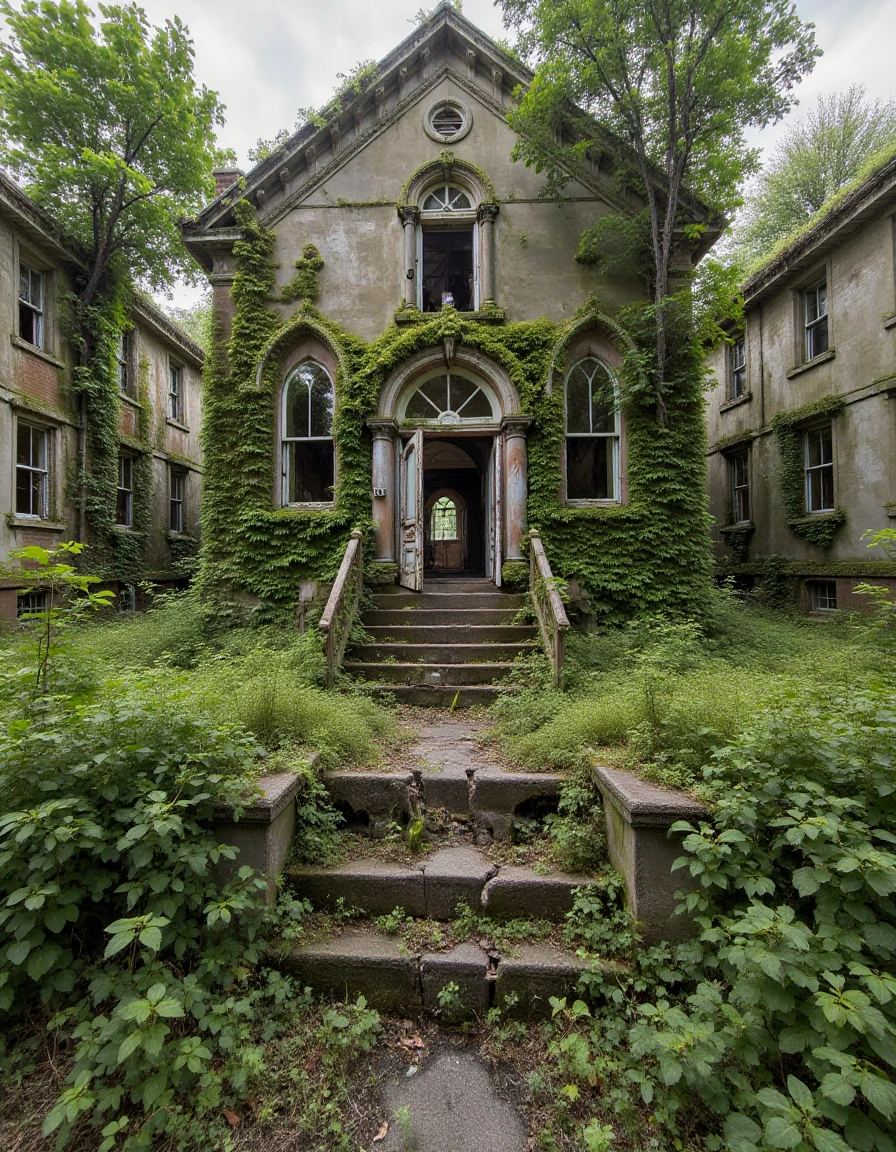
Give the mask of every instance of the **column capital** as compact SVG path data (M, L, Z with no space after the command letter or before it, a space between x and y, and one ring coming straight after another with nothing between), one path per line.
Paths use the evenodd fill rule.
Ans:
M391 418L371 418L366 421L367 426L371 433L374 440L385 440L390 442L394 441L397 433L397 426L395 420Z
M533 421L533 417L521 414L505 415L501 424L502 430L508 438L515 438L520 437L525 439L529 427Z
M398 212L403 224L416 226L419 222L420 212L419 208L415 205L408 205L399 207Z
M489 223L493 223L499 211L498 204L484 203L479 205L477 212L477 218L480 222Z

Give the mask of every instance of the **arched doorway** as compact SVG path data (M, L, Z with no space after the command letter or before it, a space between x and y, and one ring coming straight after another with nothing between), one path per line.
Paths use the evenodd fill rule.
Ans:
M470 551L468 503L456 490L442 488L433 493L425 502L424 533L424 571L438 574L467 572Z
M421 590L425 572L454 571L483 574L499 584L503 560L520 558L526 503L526 434L530 418L520 414L518 394L506 371L476 350L446 340L443 346L431 348L412 357L385 381L377 417L368 422L374 437L373 472L373 513L377 528L377 561L398 563L400 584ZM439 548L444 561L437 566L431 514L438 498L455 496L454 514L462 514L463 543Z

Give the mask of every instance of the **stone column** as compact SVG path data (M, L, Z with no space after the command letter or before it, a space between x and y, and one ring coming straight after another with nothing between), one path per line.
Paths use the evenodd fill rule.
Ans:
M480 204L476 218L480 221L480 306L495 302L494 269L495 265L494 254L494 224L498 211L498 206L493 204Z
M404 293L403 306L409 308L417 306L416 268L416 228L419 221L419 209L415 206L408 206L398 209L404 228Z
M373 419L366 422L373 436L372 486L372 514L375 524L376 543L375 562L395 562L394 536L395 524L395 449L396 425L393 419ZM377 490L382 490L385 495L379 495Z
M522 560L521 542L527 526L526 504L527 500L527 431L532 420L530 416L512 415L504 417L502 424L504 436L504 463L505 549L505 560Z

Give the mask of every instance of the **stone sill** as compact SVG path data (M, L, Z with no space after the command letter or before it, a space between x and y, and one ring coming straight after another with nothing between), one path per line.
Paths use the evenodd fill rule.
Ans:
M469 312L455 312L456 316L463 321L497 325L505 324L506 318L506 312L502 309L490 308ZM444 310L433 312L422 312L415 308L398 309L394 315L395 323L401 326L426 323L435 318L444 315Z
M725 412L749 402L753 399L752 392L749 391L738 397L730 399L720 405L719 412Z
M17 335L13 334L10 338L12 345L48 363L59 370L65 370L66 366L65 362L57 358L48 352L28 342Z
M131 536L145 539L146 533L135 529L129 525L114 524L111 529L117 534L125 536Z
M787 379L791 379L824 363L834 360L836 356L836 351L833 347L825 352L802 364L794 367L786 372Z
M123 391L119 391L119 397L122 402L125 403L139 411L142 411L143 406L141 402Z
M709 814L705 806L679 791L665 788L643 780L634 774L626 771L596 765L592 769L592 776L602 794L621 810L628 824L634 828L658 828L667 829L680 820L692 821L706 819Z
M896 327L896 314L894 314L883 321L883 325L884 329L890 329Z
M166 425L177 429L188 434L191 430L190 427L172 419L170 417L166 419Z
M10 528L18 530L23 529L31 529L49 532L64 532L69 529L66 523L39 518L10 514L7 517L7 523Z

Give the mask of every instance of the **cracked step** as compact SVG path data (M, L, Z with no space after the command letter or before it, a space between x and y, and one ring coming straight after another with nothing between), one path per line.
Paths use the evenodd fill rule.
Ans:
M390 695L398 702L406 705L424 707L458 708L485 707L495 702L501 690L496 684L459 686L399 685L368 683L369 690L376 695Z

